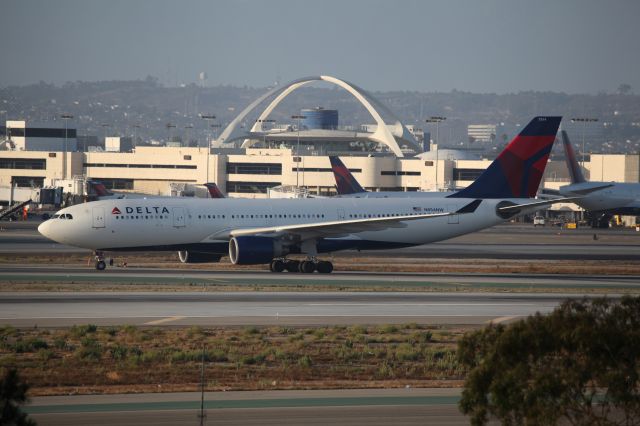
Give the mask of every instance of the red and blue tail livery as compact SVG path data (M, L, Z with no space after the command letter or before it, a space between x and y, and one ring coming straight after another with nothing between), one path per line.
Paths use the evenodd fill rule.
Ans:
M363 193L367 192L356 180L347 168L337 156L329 156L332 169L336 182L336 187L338 195L347 195Z
M216 199L225 198L224 194L223 194L219 188L216 183L206 183L204 184L203 184L207 189L209 193L210 198Z
M535 197L551 151L561 119L561 117L541 116L534 118L507 146L496 159L472 184L458 192L449 196L455 198L531 198Z
M561 131L562 138L565 154L565 159L570 175L572 184L586 182L580 167L577 161L575 153L568 136L567 131Z

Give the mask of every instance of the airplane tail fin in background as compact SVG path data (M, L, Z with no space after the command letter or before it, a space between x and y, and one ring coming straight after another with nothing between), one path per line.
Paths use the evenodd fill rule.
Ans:
M454 198L531 198L535 197L551 151L561 119L561 117L548 117L536 117L516 136L490 165L472 184L456 193L448 196Z
M92 195L94 194L99 197L113 196L114 193L107 189L103 183L98 181L90 180L87 183L89 187L88 189L89 194Z
M205 183L204 185L207 189L211 198L226 198L219 188L216 183Z
M570 174L572 184L586 182L581 169L580 165L578 164L574 149L569 139L567 132L563 130L561 132L562 138L565 154L565 158L566 164Z
M329 156L333 173L336 183L337 193L340 195L347 195L359 193L366 193L367 191L360 185L352 174L337 156Z

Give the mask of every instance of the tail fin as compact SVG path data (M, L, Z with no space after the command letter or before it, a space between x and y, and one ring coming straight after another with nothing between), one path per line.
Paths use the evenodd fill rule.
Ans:
M204 185L207 189L211 198L226 198L219 188L216 183L205 183Z
M457 198L531 198L535 197L551 151L561 119L561 117L535 117L507 146L493 162L470 186L448 197Z
M566 131L561 131L562 138L565 154L565 159L570 175L572 184L586 182L581 169L577 161L575 153Z
M337 192L340 195L347 195L359 193L366 193L367 191L363 188L361 186L347 168L337 156L329 156L336 184Z
M98 181L90 180L87 183L89 187L89 194L92 195L94 194L99 197L111 196L115 194L107 189L103 183Z

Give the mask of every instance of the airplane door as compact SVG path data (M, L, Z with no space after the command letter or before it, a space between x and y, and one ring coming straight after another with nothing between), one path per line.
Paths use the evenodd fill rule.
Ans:
M105 228L105 223L104 208L102 207L93 207L92 212L92 216L93 218L92 223L92 227L95 228Z
M457 214L449 216L448 217L448 224L459 224L459 215ZM448 205L447 207L447 211L449 211L449 212L458 210L458 208L454 205Z
M174 207L173 210L173 226L176 227L185 227L185 211L184 207Z
M343 209L339 209L337 210L338 216L338 220L344 220L345 218L345 213Z

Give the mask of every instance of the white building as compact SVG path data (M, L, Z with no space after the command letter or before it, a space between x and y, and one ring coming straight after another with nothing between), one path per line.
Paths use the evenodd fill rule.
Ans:
M27 122L23 120L6 120L7 137L13 144L8 148L20 151L77 151L76 128L65 128L65 122Z

